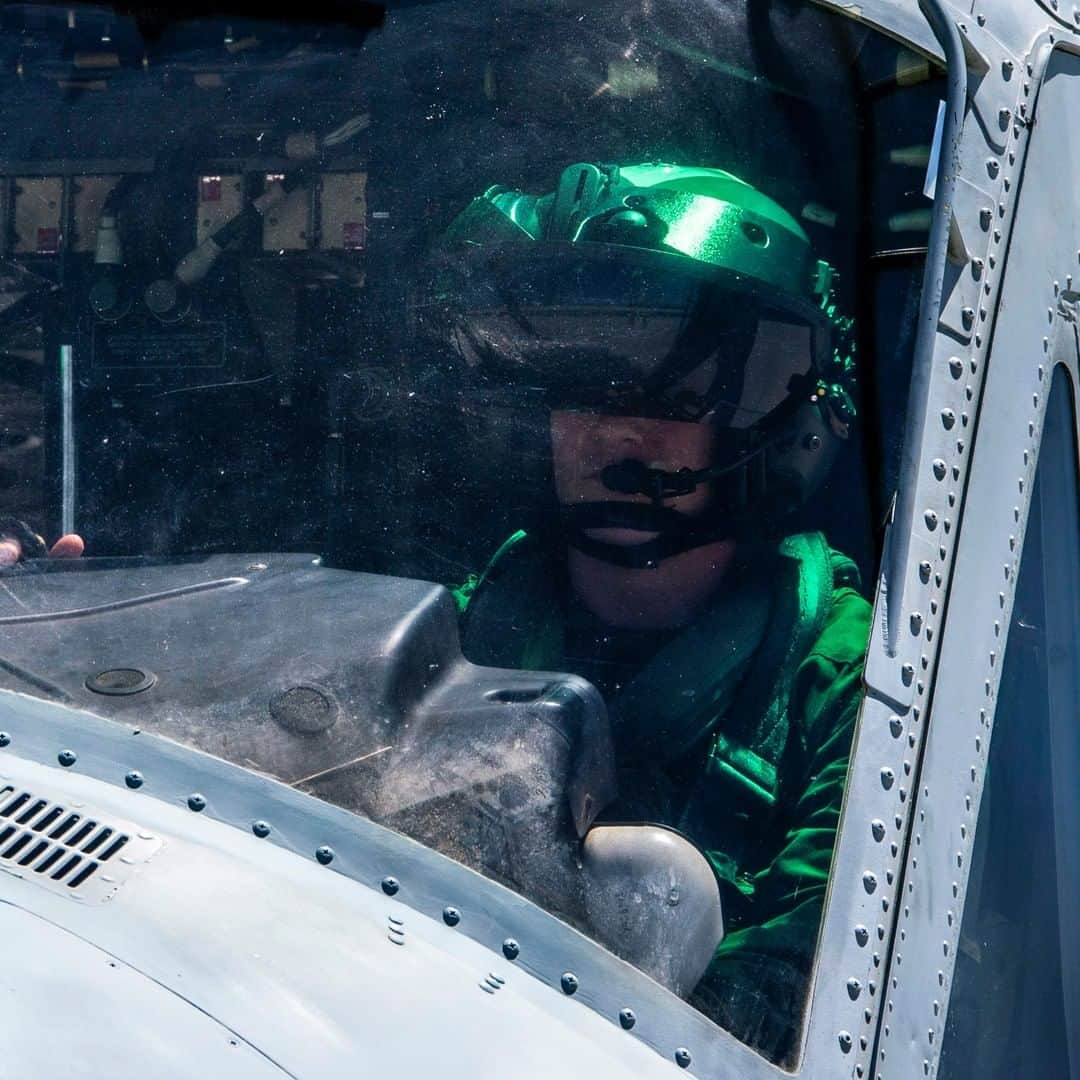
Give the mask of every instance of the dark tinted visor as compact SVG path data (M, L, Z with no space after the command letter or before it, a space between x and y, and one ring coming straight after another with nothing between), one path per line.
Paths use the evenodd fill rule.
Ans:
M827 333L821 313L807 302L782 306L753 281L713 270L703 273L698 265L680 256L610 249L582 252L575 246L516 246L501 251L463 254L459 262L445 252L418 316L426 335L492 389L524 387L556 408L689 420L711 416L723 425L749 426L785 399L792 378L810 373Z

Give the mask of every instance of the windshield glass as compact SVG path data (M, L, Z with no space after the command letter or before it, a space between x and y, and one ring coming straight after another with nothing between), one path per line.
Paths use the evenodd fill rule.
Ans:
M402 831L522 893L628 959L774 1061L795 1060L859 697L879 534L893 487L930 204L924 190L942 78L929 62L857 22L810 4L696 0L452 0L397 8L358 4L346 23L313 7L302 22L151 18L76 5L5 5L1 15L0 536L3 687L64 702L189 743Z

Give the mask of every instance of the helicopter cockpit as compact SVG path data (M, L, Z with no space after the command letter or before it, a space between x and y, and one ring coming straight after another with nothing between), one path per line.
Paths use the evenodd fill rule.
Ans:
M290 23L234 14L156 20L104 6L7 4L0 13L0 215L0 513L30 556L0 572L0 686L84 709L223 757L394 829L500 882L581 929L726 1025L724 994L697 991L718 950L753 941L771 867L806 826L798 811L814 756L777 718L807 678L792 670L758 693L755 659L805 636L802 658L831 616L786 616L777 594L753 591L818 558L845 603L864 605L896 476L927 231L942 73L930 59L823 5L714 0L447 0L321 9ZM832 843L825 825L796 950L786 946L777 1026L733 1032L781 1063L793 1060ZM731 605L647 619L634 583L713 551L698 570ZM741 802L670 810L708 755L708 775L739 776ZM832 752L836 807L860 693L857 657L849 662ZM568 596L561 649L548 649L519 604ZM87 558L48 560L35 535L80 534ZM774 709L772 730L717 724L732 709L757 716ZM738 846L703 840L717 815L739 822ZM612 419L622 448L603 459L593 417ZM580 580L562 562L569 538L587 568ZM684 739L681 732L707 698L711 719ZM624 598L617 612L587 598L591 587ZM785 842L764 850L757 821Z

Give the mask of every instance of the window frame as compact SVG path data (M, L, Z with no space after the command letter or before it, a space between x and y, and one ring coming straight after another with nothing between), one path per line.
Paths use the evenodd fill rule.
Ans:
M937 654L932 664L924 651L926 716L904 715L905 729L921 726L920 738L911 739L904 765L908 830L896 872L895 923L888 961L875 980L885 999L872 1049L876 1076L933 1076L942 1041L1005 646L1052 377L1056 368L1065 370L1076 406L1080 389L1079 308L1069 275L1078 255L1073 239L1080 231L1080 201L1059 182L1063 167L1080 166L1080 142L1062 124L1080 91L1080 51L1054 46L1047 33L1036 44L1033 83L1038 89L1038 125L1025 160L1013 234L1024 239L1008 248L992 341L984 353L947 342L955 358L970 358L970 371L986 369L975 423L974 405L957 433L944 412L933 418L955 438L974 440L966 478L944 470L941 481L957 480L959 504L940 524L941 550L950 549L948 561L931 553L932 567L944 564L946 595L937 630ZM981 131L966 150L986 153ZM948 372L949 355L942 349L942 367ZM920 463L933 467L929 452Z

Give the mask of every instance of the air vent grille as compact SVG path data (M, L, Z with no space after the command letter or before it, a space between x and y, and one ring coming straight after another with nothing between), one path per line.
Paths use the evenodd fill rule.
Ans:
M113 893L136 861L140 861L161 843L154 838L114 821L109 822L81 807L75 808L11 785L0 783L0 868L84 899L105 899ZM137 851L141 858L131 858Z

